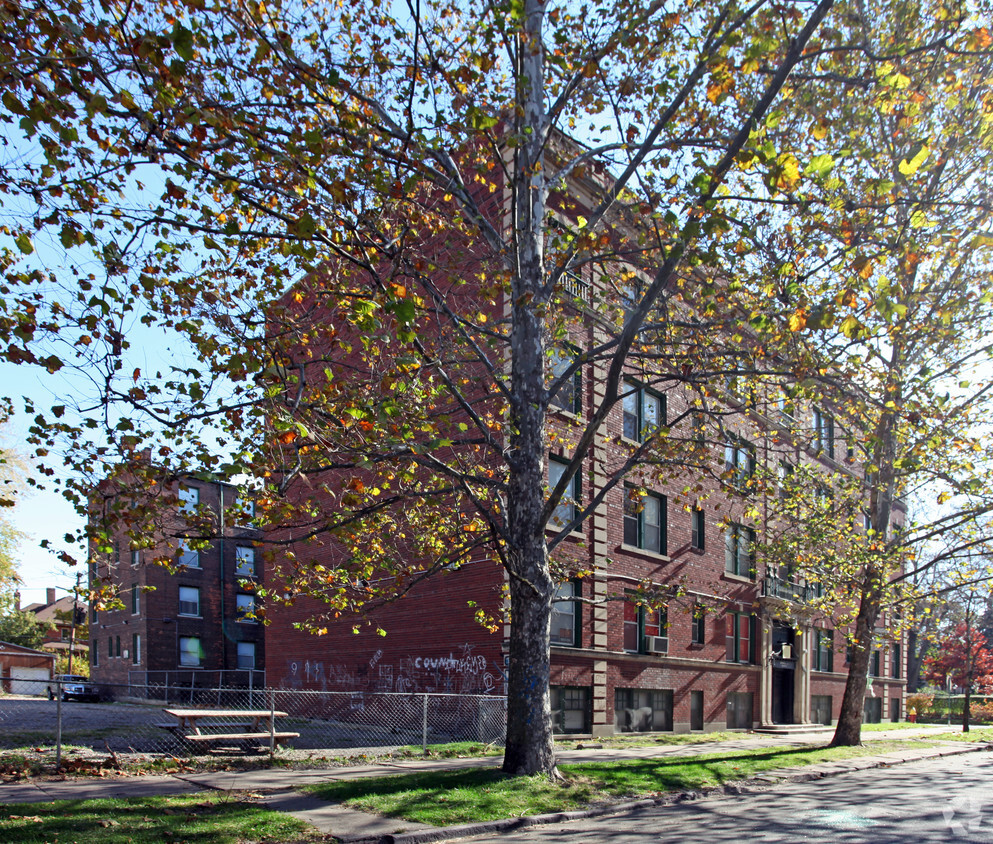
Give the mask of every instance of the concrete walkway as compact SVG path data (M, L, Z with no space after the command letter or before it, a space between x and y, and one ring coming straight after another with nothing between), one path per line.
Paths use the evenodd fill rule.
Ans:
M685 802L705 794L668 794L658 798L600 807L591 811L563 813L544 817L520 818L440 829L416 823L365 814L303 794L297 790L305 785L336 780L416 772L499 766L500 756L477 759L435 759L378 762L362 766L322 769L266 769L108 778L40 779L24 783L0 784L0 804L37 803L68 799L120 798L186 794L209 791L246 793L270 808L289 813L344 842L428 842L594 815L610 814L651 803ZM747 734L733 740L695 744L622 748L604 747L591 740L572 749L560 749L556 755L561 763L631 760L786 747L825 743L832 733L828 731L790 736ZM984 745L950 742L934 747L922 747L796 768L770 771L743 784L708 790L706 797L721 793L736 794L786 781L805 781L869 768L986 749ZM923 726L919 729L863 733L863 741L927 738L929 734L949 731L947 727Z

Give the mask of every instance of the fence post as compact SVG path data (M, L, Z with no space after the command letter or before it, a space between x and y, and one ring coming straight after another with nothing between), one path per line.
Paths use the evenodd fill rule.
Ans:
M249 693L249 707L250 709L254 708L254 700L253 683L254 671L250 669L248 673Z
M275 691L273 688L270 692L270 719L269 723L270 731L270 759L273 758L275 750Z
M57 716L56 739L56 771L61 767L62 745L62 684L61 680L54 680L57 703Z
M423 696L422 715L422 746L423 754L427 756L428 724L428 696L425 692Z

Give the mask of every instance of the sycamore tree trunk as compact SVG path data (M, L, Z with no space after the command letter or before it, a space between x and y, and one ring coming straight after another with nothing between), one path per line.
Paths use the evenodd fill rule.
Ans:
M851 660L841 709L835 733L831 742L831 746L855 746L861 744L861 727L863 719L865 696L867 686L869 663L871 658L874 628L879 611L879 589L863 589L862 598L855 624L855 637L852 645Z
M512 622L509 646L507 733L503 770L510 775L555 774L555 762L549 689L549 625L553 588L546 566L530 565L536 583L511 578L510 585Z
M544 236L546 221L545 151L547 139L543 42L542 32L545 9L541 0L525 0L522 26L517 39L516 74L518 110L514 118L515 145L512 178L512 220L513 270L511 286L511 393L509 398L510 446L507 456L508 474L505 563L509 575L510 605L507 736L503 770L511 775L556 774L549 693L550 663L549 625L555 586L551 576L545 534L547 520L545 494L547 452L545 375L546 311Z

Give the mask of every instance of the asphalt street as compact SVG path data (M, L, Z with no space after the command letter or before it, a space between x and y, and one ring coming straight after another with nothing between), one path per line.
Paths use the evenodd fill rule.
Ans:
M829 842L841 844L908 844L912 842L993 842L993 753L975 753L831 777L813 782L781 785L767 791L695 801L673 806L648 808L621 815L532 828L509 834L486 835L464 840L508 844L555 844L559 842L609 844L698 840L713 844L736 842Z

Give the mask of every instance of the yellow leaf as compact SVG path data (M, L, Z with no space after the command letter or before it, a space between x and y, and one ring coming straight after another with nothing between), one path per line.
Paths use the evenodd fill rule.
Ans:
M928 144L923 143L918 151L912 158L901 161L899 165L899 172L905 176L910 176L914 174L924 162L928 156L930 151Z

